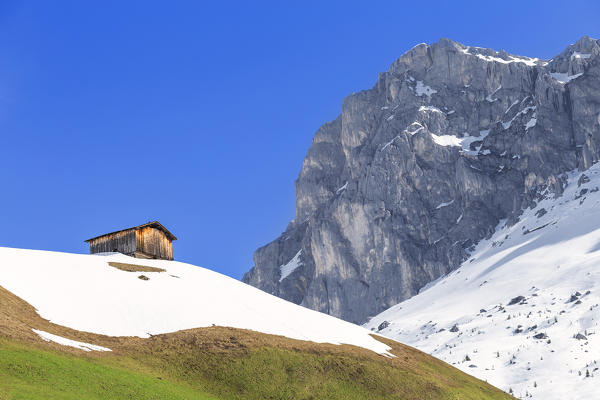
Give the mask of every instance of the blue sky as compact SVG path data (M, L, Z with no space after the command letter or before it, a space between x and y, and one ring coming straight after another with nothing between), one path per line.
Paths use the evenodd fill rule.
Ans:
M0 10L0 246L86 253L85 238L157 219L179 236L174 248L176 259L204 266L238 278L253 265L253 250L276 238L295 215L294 182L317 127L339 115L342 98L352 92L372 87L379 73L413 45L448 37L459 42L548 59L584 35L600 38L600 1L407 2L343 1L268 2L36 1L29 2L2 0Z

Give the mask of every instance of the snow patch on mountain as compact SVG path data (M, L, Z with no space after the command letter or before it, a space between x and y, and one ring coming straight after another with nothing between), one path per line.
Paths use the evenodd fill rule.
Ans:
M474 156L477 155L485 155L489 154L489 151L481 151L482 143L473 150L471 148L471 144L475 142L481 142L490 134L490 129L479 131L479 136L474 136L466 135L462 137L458 137L453 135L436 135L432 133L431 136L435 143L441 146L447 146L462 147L462 153Z
M440 109L434 106L420 106L418 111L421 112L433 112L437 113L444 114Z
M573 52L571 56L571 58L582 59L589 59L591 56L591 54L587 53Z
M462 53L466 54L478 57L478 58L487 62L496 62L505 64L516 63L521 63L525 64L529 66L534 66L541 62L543 64L542 60L535 58L524 57L522 56L506 55L506 58L501 58L498 52L495 52L496 56L481 54L477 52L472 52L472 49L478 50L488 50L472 46L463 48Z
M280 266L281 277L280 278L280 282L287 277L295 270L302 265L302 261L300 260L300 256L302 252L302 250L300 250L289 262L284 265ZM347 181L346 184L341 188L338 190L344 190L347 186Z
M493 92L486 96L486 101L490 102L490 103L494 102L498 100L498 98L493 98L493 97L502 87L503 86L499 86L498 88L493 91Z
M522 115L526 115L530 112L534 112L534 119L535 117L535 112L538 108L535 106L530 106L526 107L522 110L515 114L515 115L512 119L507 122L503 122L502 125L504 130L509 129L514 121L516 119Z
M412 136L413 135L414 135L424 128L420 123L415 121L404 130L405 133Z
M345 184L336 190L336 194L337 194L347 189L348 183L348 181L346 181Z
M531 118L530 119L524 126L526 131L533 127L537 124L537 119L535 116Z
M452 201L440 203L437 207L436 205L436 209L440 209L444 207L446 207L454 203L454 200L450 200Z
M583 73L580 73L572 75L568 75L568 73L564 73L552 72L551 71L550 76L562 84L565 84L583 75Z
M54 342L60 344L64 346L73 347L87 352L92 351L113 351L105 347L100 346L77 341L69 339L40 330L32 329L32 331L38 335L44 340L50 342Z
M583 172L568 173L568 184L561 198L544 194L533 208L525 210L516 224L508 226L502 221L491 238L481 241L460 268L440 279L417 295L372 318L365 326L380 333L431 354L506 391L512 390L518 398L549 399L591 399L597 397L600 376L600 163Z
M434 89L429 86L425 85L422 81L418 80L416 81L415 94L418 96L426 96L429 98L434 94L438 91Z

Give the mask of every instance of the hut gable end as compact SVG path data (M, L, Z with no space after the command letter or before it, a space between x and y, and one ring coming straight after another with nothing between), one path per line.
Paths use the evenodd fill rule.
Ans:
M131 256L139 258L173 260L172 241L177 238L162 225L156 221L145 224L102 235L86 240L90 245L90 253L93 254L107 252L119 252Z
M173 259L172 248L172 242L163 231L150 227L146 227L136 231L136 243L137 251L149 255L157 255L157 258L164 259Z

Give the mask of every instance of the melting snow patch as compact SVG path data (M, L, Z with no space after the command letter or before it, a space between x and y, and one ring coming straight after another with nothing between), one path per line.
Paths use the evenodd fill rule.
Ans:
M421 81L417 81L416 84L415 92L417 96L427 96L428 98L433 94L437 93L438 92L434 89L426 85Z
M399 138L399 136L397 136L395 137L384 145L381 149L381 151L385 150L386 148L392 144L395 140ZM418 128L421 129L423 128Z
M523 63L529 66L536 66L540 60L537 58L531 58L519 56L515 56L509 55L508 60L498 57L479 54L474 54L469 51L470 47L461 50L465 54L472 55L478 57L478 58L488 62L497 62L505 64L516 63Z
M502 87L501 84L499 87L486 97L486 101L490 102L490 103L494 102L498 100L497 98L492 98L493 95L499 91Z
M421 124L417 122L413 122L412 124L407 127L404 131L406 133L412 136L413 135L414 135L421 130L424 129L422 125Z
M427 47L428 45L425 43L420 43L416 45L411 48L407 53L414 49L418 47L423 46Z
M583 73L579 73L574 75L568 75L568 73L563 73L551 72L550 75L552 77L556 80L562 84L565 84L583 75Z
M506 110L504 114L507 114L512 108L513 107L518 104L519 104L519 102L521 101L517 100L511 104Z
M535 111L536 110L536 106L528 106L522 110L517 113L511 120L507 122L503 122L502 125L505 130L510 128L514 120L521 115L524 115L531 111Z
M444 202L440 204L436 207L436 209L440 209L444 207L448 206L454 203L454 200L452 200L448 202Z
M439 108L432 106L421 106L418 111L421 112L434 112L443 114L443 113Z
M82 342L76 341L59 336L40 330L32 329L32 331L39 335L42 339L46 341L53 342L66 346L77 348L84 351L113 351L107 348Z
M302 261L301 263L300 257L302 250L300 250L287 264L280 266L281 276L279 282L280 282L288 276L295 270L302 265Z
M444 146L461 146L462 140L462 139L457 137L453 135L439 135L439 136L432 133L431 136L434 142L439 145Z
M475 150L471 150L470 146L473 142L482 141L489 135L490 131L489 129L480 131L480 136L466 136L461 138L451 135L439 135L431 134L432 138L437 145L446 146L453 146L462 147L462 152L469 155L486 155L490 153L489 151L480 151L481 145L476 148Z
M337 189L336 193L339 193L347 188L348 184L348 181L346 181L344 185Z
M591 56L591 54L580 53L578 52L573 52L573 55L572 53L571 58L582 59L589 59Z
M525 129L526 131L535 126L537 122L537 119L534 117L532 117L525 125Z

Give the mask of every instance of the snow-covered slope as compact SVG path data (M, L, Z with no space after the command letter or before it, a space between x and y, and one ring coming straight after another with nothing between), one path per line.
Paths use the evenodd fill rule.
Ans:
M512 389L516 397L542 399L600 399L600 307L600 163L583 173L569 173L568 185L563 195L557 199L547 196L532 209L525 210L518 223L510 227L501 222L492 237L479 243L469 258L460 268L434 283L414 297L387 310L371 319L365 326L380 333L429 353L457 367L506 391Z
M301 307L271 295L231 278L206 269L175 261L141 260L118 254L96 255L81 255L42 251L0 248L0 286L25 300L38 310L40 315L54 323L78 330L112 336L145 336L213 325L240 328L297 339L317 342L342 343L359 346L381 353L386 353L389 347L371 337L366 329L330 316ZM126 263L161 268L166 272L128 272L109 266L108 262ZM149 280L139 279L141 274Z

